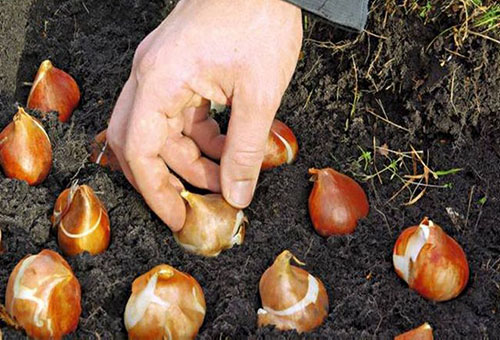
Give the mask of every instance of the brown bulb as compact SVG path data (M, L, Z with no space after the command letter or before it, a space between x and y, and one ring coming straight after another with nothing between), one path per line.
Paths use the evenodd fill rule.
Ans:
M90 161L94 163L98 164L104 167L107 167L114 171L121 171L121 167L118 160L116 156L109 146L106 138L107 128L96 135L92 144L91 145L91 150Z
M427 323L426 323L415 329L409 331L395 337L394 340L433 340L433 331L431 326Z
M14 115L13 120L0 134L0 163L6 176L8 177L26 181L29 185L37 185L44 181L50 171L52 163L52 147L48 136L41 124L34 118L25 112L23 108L19 107L18 112Z
M8 280L6 295L6 307L9 314L26 332L32 339L62 339L63 336L72 332L77 328L81 311L81 292L80 285L67 262L58 254L50 250L43 250L39 254L27 256L16 265Z
M291 164L297 158L298 150L298 145L297 140L292 130L287 125L280 121L275 119L273 122L269 135L267 143L263 162L261 168L263 170L274 168L284 164Z
M199 195L183 190L180 195L187 201L186 221L182 229L178 232L174 232L174 237L178 244L188 251L199 255L208 256L216 256L223 250L232 248L235 244L239 245L243 243L247 220L242 210L235 208L228 204L220 194L215 194Z
M93 255L103 252L107 249L110 241L110 227L109 218L105 207L89 186L85 185L78 186L75 182L72 187L63 191L58 198L55 205L52 219L52 223L58 228L58 242L60 247L66 255L75 255L86 251Z
M292 257L299 265L305 265L297 260L290 251L286 250L277 257L272 266L267 269L262 276L259 285L259 290L263 307L258 310L258 326L261 327L269 325L273 325L280 330L295 330L300 333L310 331L321 325L328 314L328 310L329 306L327 293L323 284L319 279L313 276L306 271L290 264Z
M165 339L194 339L198 332L203 322L206 310L204 295L202 289L196 280L188 274L181 272L166 264L162 264L135 279L132 285L132 293L127 303L124 316L125 324L129 338L134 340Z
M405 229L397 239L393 252L393 262L396 272L411 288L429 300L438 301L444 301L452 299L459 295L467 285L469 274L469 268L465 253L460 245L437 225L425 218L419 225Z
M367 216L369 209L368 201L365 193L359 184L349 177L330 168L320 169L309 169L309 174L313 175L314 186L309 197L309 211L312 222L315 229L319 234L325 237L337 234L348 234L353 232L357 225L358 220Z
M27 106L30 109L38 110L44 113L48 113L55 110L59 113L59 119L62 123L68 121L73 111L77 106L80 99L80 91L76 82L69 74L53 66L49 60L45 60L40 66L31 89L28 99Z

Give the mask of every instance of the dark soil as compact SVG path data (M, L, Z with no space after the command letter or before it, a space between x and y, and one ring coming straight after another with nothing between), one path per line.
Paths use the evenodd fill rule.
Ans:
M31 10L22 62L18 76L16 99L23 104L30 90L22 82L32 81L40 62L47 58L76 77L84 95L69 124L60 124L52 118L44 121L54 146L54 166L46 182L37 187L1 177L0 223L7 252L0 256L0 296L3 301L9 274L21 257L47 248L58 250L55 234L50 228L49 217L58 194L76 178L92 186L108 207L112 226L112 241L109 250L98 256L82 255L67 259L82 284L82 313L78 329L69 339L126 339L123 315L133 279L158 264L167 263L193 275L204 289L208 311L199 335L201 339L240 338L298 338L297 333L256 328L256 312L260 305L258 286L260 276L282 250L288 249L307 264L306 269L323 280L330 298L330 314L322 326L307 336L328 339L387 339L427 321L434 327L436 339L500 339L500 218L498 214L500 157L500 48L496 43L470 35L457 55L446 51L456 49L452 39L444 34L430 44L438 34L458 21L456 16L443 16L427 24L415 13L374 1L366 33L359 35L344 32L309 16L305 34L304 55L277 115L296 132L301 148L296 164L263 173L252 205L246 210L251 222L245 243L211 260L187 254L177 246L168 228L154 215L121 174L108 171L87 162L89 140L105 126L117 96L128 75L136 46L174 6L171 1L130 0L116 1L89 0L37 1ZM392 264L392 247L401 230L420 221L427 215L462 245L468 257L471 273L468 287L457 299L443 303L431 303L412 291L396 276ZM307 200L312 184L308 181L307 168L330 166L357 178L366 190L372 206L368 218L361 221L354 235L324 239L314 232L308 215ZM389 201L404 183L387 171L366 181L362 181L400 156L390 153L388 158L374 152L374 145L385 145L396 151L424 150L424 159L432 170L463 169L457 173L429 181L447 188L430 188L418 202L409 206L403 205L411 198L408 189ZM0 127L5 126L15 112L15 103L0 97ZM23 334L0 324L5 339L23 338ZM372 152L377 158L365 168L360 149ZM398 175L411 174L411 159L397 169ZM356 92L359 100L352 109Z

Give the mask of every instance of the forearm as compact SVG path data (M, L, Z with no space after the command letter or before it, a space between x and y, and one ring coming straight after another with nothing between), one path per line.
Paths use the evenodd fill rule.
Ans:
M363 31L367 19L368 9L368 0L286 0L286 1L294 4L305 10L320 16L332 22L348 28Z

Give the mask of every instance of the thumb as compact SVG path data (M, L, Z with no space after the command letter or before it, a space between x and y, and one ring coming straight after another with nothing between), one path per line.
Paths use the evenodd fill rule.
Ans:
M249 95L247 93L243 98L233 97L232 110L223 152L221 159L221 180L222 192L225 199L232 205L239 208L243 208L249 205L252 199L258 178L270 129L279 104L277 105L260 104L253 100L248 99Z

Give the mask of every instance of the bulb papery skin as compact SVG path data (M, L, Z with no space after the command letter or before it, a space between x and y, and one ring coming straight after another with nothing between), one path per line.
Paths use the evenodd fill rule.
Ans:
M441 228L426 217L419 225L405 229L397 239L393 252L393 262L397 275L408 283L409 287L427 299L434 301L446 301L457 297L467 285L469 274L469 268L466 256L461 246L452 238L445 233Z
M311 331L321 325L328 314L329 305L328 298L325 287L321 281L304 270L290 264L290 260L294 257L287 249L277 257L272 266L265 271L260 280L259 287L259 291L263 307L258 310L258 326L263 327L271 324L280 330L295 330L299 333Z
M7 177L25 181L30 185L37 185L44 181L49 173L52 165L52 147L48 136L41 124L34 118L25 112L23 108L19 107L18 111L14 116L12 122L8 124L0 134L0 164L4 172Z
M309 212L311 220L316 231L322 236L327 237L332 235L347 234L354 232L359 219L366 217L369 211L369 205L367 197L360 185L351 178L330 168L323 169L309 169L309 173L313 176L314 185L309 197Z
M265 150L263 162L261 168L262 170L266 170L274 168L284 164L291 164L296 160L298 152L298 145L297 140L292 130L287 125L280 121L275 119L272 124Z
M424 324L414 329L399 335L394 338L394 340L434 340L432 327L427 323L424 323Z
M148 272L135 279L132 285L132 293L126 306L124 317L125 325L130 339L194 339L202 325L206 311L206 306L203 292L198 282L192 277L166 264L162 264L153 268Z
M95 255L103 252L108 248L110 240L110 223L107 211L103 204L95 194L91 187L84 185L79 186L75 183L72 187L67 189L62 192L56 201L52 218L52 223L58 230L58 242L60 247L66 255L72 256L86 251L93 255Z
M63 336L72 332L77 328L81 311L81 290L80 285L67 262L58 254L50 250L43 250L39 254L27 256L17 264L10 276L7 286L5 306L10 316L15 319L31 338L38 339L62 339Z
M38 110L44 113L48 113L56 110L59 114L58 118L62 122L68 121L73 111L78 105L80 98L80 91L76 82L69 74L53 66L49 60L45 60L41 64L37 73L28 98L27 107L30 109Z
M89 159L92 162L108 168L114 171L121 171L121 167L118 160L116 156L112 150L109 146L107 142L106 136L107 128L96 135L91 145L91 153Z
M187 201L186 222L180 231L173 234L177 243L185 249L190 252L208 257L212 257L216 256L223 250L232 248L235 244L240 245L243 243L245 234L246 226L248 222L242 210L233 207L228 203L224 199L221 194L215 194L199 195L183 190L180 195Z

